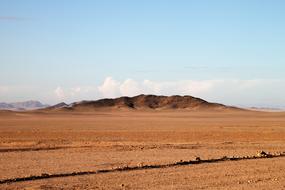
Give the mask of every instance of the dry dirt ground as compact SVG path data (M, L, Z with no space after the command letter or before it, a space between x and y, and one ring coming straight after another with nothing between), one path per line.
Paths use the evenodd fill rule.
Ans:
M257 151L263 150L267 152L285 152L285 113L245 112L224 112L156 111L119 111L52 113L20 112L1 112L0 114L0 181L7 179L20 178L31 176L40 176L44 174L63 174L75 172L106 170L127 166L131 167L149 165L168 164L183 161L193 160L197 157L204 159L238 156L256 155ZM207 163L159 168L151 168L129 171L116 171L105 173L78 175L67 177L56 177L44 179L0 184L0 189L118 189L267 189L285 189L285 157Z

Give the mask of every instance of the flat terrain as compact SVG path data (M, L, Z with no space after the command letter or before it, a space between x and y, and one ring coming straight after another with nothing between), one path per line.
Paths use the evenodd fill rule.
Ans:
M205 159L220 158L224 156L252 156L261 150L274 153L285 151L285 113L277 113L230 111L205 112L193 111L118 111L74 112L52 112L48 113L24 112L0 112L0 180L33 176L40 176L44 174L63 174L75 172L94 171L105 169L110 170L118 167L171 164L180 161L194 160L198 157ZM285 157L233 161L177 166L165 168L145 169L130 171L117 171L106 173L80 175L0 184L0 189L285 189Z

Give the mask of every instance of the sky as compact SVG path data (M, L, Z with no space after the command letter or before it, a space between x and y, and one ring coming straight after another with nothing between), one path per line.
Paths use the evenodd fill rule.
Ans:
M10 102L30 100L38 100L44 103L53 104L63 101L69 103L82 100L90 100L142 94L172 95L176 94L197 96L210 101L223 103L228 105L285 108L285 1L279 0L168 0L145 0L141 1L125 0L49 0L45 1L31 0L0 0L0 102Z

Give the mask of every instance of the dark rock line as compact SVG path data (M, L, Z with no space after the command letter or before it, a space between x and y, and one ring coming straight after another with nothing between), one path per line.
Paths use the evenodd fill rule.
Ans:
M92 146L77 146L79 147L75 146L61 146L63 147L59 146L61 147L44 147L28 148L10 148L0 149L0 153L13 152L22 152L39 151L45 151L54 150L67 149L84 148L92 148Z
M6 184L19 182L30 181L45 179L64 177L78 176L105 173L119 172L130 171L142 170L151 169L157 169L174 167L179 166L190 165L195 164L214 163L232 161L246 160L259 159L265 159L281 157L285 157L285 152L281 153L272 154L261 151L255 156L232 157L227 157L225 156L221 158L203 160L198 157L197 156L196 160L184 161L182 160L178 162L168 164L148 165L136 166L128 167L130 166L121 167L110 169L105 169L93 171L88 171L76 172L68 173L50 174L44 173L41 175L30 176L26 177L12 178L8 179L0 180L0 184Z

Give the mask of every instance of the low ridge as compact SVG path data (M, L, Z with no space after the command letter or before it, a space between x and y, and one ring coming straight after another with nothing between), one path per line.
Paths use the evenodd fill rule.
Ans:
M146 95L142 94L137 96L131 97L122 97L111 99L102 99L94 101L86 101L76 102L69 105L55 106L50 107L47 109L65 110L92 111L90 110L107 109L153 109L157 110L164 109L177 109L200 110L214 110L235 109L239 109L232 107L226 106L222 104L208 102L202 99L190 96L177 96L179 95L171 96L166 96Z
M31 101L15 102L10 103L0 102L0 110L11 110L15 111L28 110L34 110L48 107L49 105L42 104L42 103L38 101L30 100Z
M65 108L63 107L68 107L68 104L64 103L66 102L63 102L59 103L55 105L47 107L46 109L50 109L50 110L54 109Z

